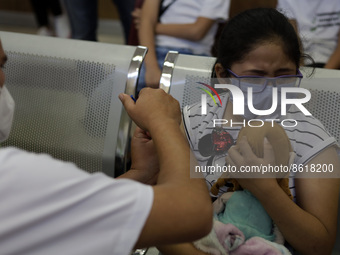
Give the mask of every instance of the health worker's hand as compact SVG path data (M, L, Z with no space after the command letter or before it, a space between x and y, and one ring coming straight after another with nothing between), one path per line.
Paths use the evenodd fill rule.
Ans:
M154 130L160 132L159 126L161 128L164 136L166 136L167 127L171 127L171 125L175 125L179 126L181 122L181 114L179 102L170 95L166 93L161 89L144 88L140 91L139 96L136 102L131 99L129 95L124 94L120 94L119 97L123 104L127 112L133 121L142 129L151 133L151 137Z

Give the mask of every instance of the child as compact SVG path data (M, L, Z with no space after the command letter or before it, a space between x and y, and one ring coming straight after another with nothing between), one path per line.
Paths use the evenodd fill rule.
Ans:
M240 88L247 100L247 88L251 87L258 92L253 95L253 104L256 109L269 109L271 105L271 98L273 87L285 87L283 82L288 76L291 82L285 86L299 86L301 78L299 67L302 56L299 45L299 41L294 29L285 16L274 9L252 9L237 15L228 22L222 33L219 43L218 55L214 70L217 78L228 78L232 84ZM312 178L291 178L291 191L295 197L293 202L281 189L274 178L237 178L239 184L245 189L249 190L261 203L282 233L284 238L294 249L302 254L330 254L335 241L339 187L339 180L335 178L318 178L314 176L308 176ZM270 119L294 119L299 124L293 128L284 128L296 155L294 164L309 167L315 164L330 164L336 169L340 169L339 159L337 153L338 147L335 138L331 137L320 122L312 116L306 116L296 107L287 108L287 116L280 116L280 111L273 113ZM244 115L233 115L233 99L230 93L225 93L221 98L223 107L219 106L209 107L207 115L201 116L201 104L183 108L185 129L193 151L201 165L207 165L210 158L200 153L200 141L214 132L213 118L232 120L239 123L251 119L260 119L264 116L251 115L246 110ZM236 167L266 164L265 159L254 156L246 140L240 145L231 147L224 155L223 159L225 163ZM159 247L163 254L201 254L190 244L182 244L177 246L167 247ZM223 129L236 139L241 126L223 126ZM210 186L220 177L215 174L207 174L205 178Z
M143 68L140 79L139 77L138 91L147 86L157 88L159 85L162 64L167 53L171 50L184 54L210 55L211 49L217 29L217 21L226 21L229 11L229 0L166 0L162 1L158 0L145 0L142 9L139 28L139 36L140 44L148 47L148 53L145 59L145 71Z

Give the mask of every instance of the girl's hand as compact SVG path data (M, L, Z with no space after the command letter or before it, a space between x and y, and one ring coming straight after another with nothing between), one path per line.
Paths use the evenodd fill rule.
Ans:
M141 16L142 13L140 8L135 8L131 14L132 15L133 23L136 29L139 30L140 26Z
M255 195L259 193L268 192L272 187L272 185L277 185L276 177L277 177L276 173L264 172L265 168L271 166L275 166L275 155L273 149L271 145L265 137L264 142L264 149L263 158L257 157L252 150L248 142L246 137L242 137L237 145L232 146L229 150L226 159L227 164L231 165L236 167L237 171L234 173L230 173L228 177L237 179L239 183L243 188L248 190Z

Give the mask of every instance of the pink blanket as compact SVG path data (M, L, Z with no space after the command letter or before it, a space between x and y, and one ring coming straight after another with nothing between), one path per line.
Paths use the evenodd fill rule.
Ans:
M247 240L245 240L243 233L236 227L231 224L225 224L217 220L214 220L214 225L211 233L207 236L193 243L199 249L207 253L214 255L281 255L291 255L287 248L280 244L268 241L262 238L258 237L253 237Z

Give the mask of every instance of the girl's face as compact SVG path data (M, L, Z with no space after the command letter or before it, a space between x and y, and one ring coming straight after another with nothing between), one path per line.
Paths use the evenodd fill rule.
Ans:
M231 71L240 76L256 76L275 77L285 75L296 75L297 69L298 68L293 61L291 61L285 53L280 45L275 43L267 43L257 47L251 51L249 53L242 61L234 63L231 67ZM225 77L225 72L223 67L218 63L216 67L216 72L218 77Z
M258 76L270 78L286 75L297 75L297 67L294 62L290 60L283 50L280 44L270 43L266 43L256 47L246 55L242 61L232 64L230 69L236 76ZM255 109L266 110L271 109L273 97L272 96L272 88L269 84L273 84L274 81L270 81L265 88L264 86L254 81L258 78L253 78L253 82L249 81L243 83L244 87L253 88L261 86L264 89L259 93L253 93L252 98L252 104ZM243 117L245 119L265 118L276 119L280 117L280 107L277 107L275 111L267 115L260 116L253 113L246 107ZM228 74L221 64L216 64L216 73L218 78L228 77ZM245 105L248 105L249 96L246 89L245 98ZM294 84L287 83L286 86L292 87ZM229 74L231 76L234 74ZM233 81L231 81L232 85Z

